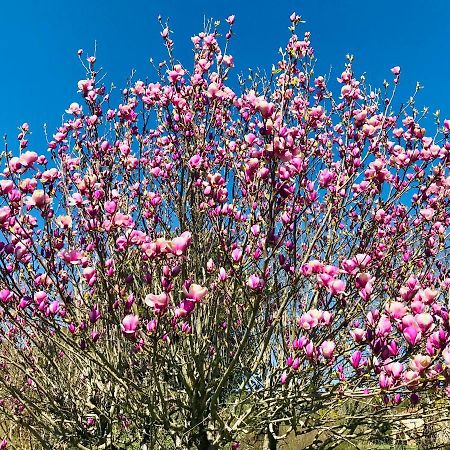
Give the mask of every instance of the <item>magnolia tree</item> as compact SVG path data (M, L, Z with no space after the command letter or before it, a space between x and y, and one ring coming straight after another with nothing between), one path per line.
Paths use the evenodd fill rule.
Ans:
M189 66L176 62L169 28L163 24L161 33L169 58L157 66L154 81L132 81L118 98L103 85L93 55L86 60L87 77L78 82L79 101L68 106L64 120L45 150L28 150L28 124L21 125L17 148L3 150L0 184L0 412L4 438L1 447L26 448L14 441L14 426L26 430L35 448L120 449L238 448L243 437L265 435L264 446L272 449L286 433L311 433L310 448L332 448L342 441L355 443L391 434L419 415L427 427L447 417L450 378L449 267L450 121L438 121L431 134L424 129L413 99L395 109L394 96L401 68L392 68L392 87L372 91L353 73L351 57L336 82L314 75L314 54L309 33L295 34L301 17L292 14L289 42L267 78L257 74L231 83L229 76L234 60L227 50L235 17L229 17L225 36L219 35L217 22L192 38L195 62Z

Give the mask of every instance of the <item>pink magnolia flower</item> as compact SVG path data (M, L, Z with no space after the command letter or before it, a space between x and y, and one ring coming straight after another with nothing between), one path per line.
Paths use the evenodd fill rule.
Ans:
M324 269L324 265L321 261L317 260L314 260L308 263L312 271L312 273L321 273Z
M235 263L238 263L242 258L242 250L238 248L237 248L232 251L232 258Z
M153 333L157 330L157 326L158 324L157 320L153 319L147 323L146 328L149 333Z
M197 284L194 283L189 286L189 290L188 291L184 285L183 286L183 291L187 299L193 302L201 302L202 299L207 295L208 291L208 289Z
M116 213L112 220L113 224L118 226L122 226L131 228L132 227L134 223L132 218L131 215L127 214L123 214L119 212L120 213Z
M426 304L431 304L437 298L439 294L438 291L428 288L424 289L420 289L417 294L420 299Z
M91 267L87 267L83 269L83 275L87 282L89 286L93 286L95 283L97 279L96 275L97 275L95 268Z
M412 360L410 362L410 368L415 371L417 372L421 372L427 368L431 363L431 357L428 355L423 355L419 354L414 356Z
M428 313L420 313L415 316L415 319L418 326L422 332L424 332L428 331L433 324L434 323L432 315Z
M4 207L0 207L0 224L4 224L10 219L11 215L11 209L7 206L2 206Z
M93 89L94 80L90 79L86 79L84 80L79 80L78 83L78 89L85 94L92 89Z
M356 255L355 255L353 259L356 263L360 269L365 269L371 261L372 259L370 256L364 253L360 253Z
M359 289L372 289L375 278L370 276L370 274L365 272L361 272L356 276L355 283L356 287Z
M83 258L83 254L81 251L75 250L63 250L60 254L60 255L66 263L74 264L75 265L80 264Z
M372 326L376 325L380 317L380 313L379 310L375 309L370 311L367 313L367 323Z
M358 266L357 262L353 259L349 259L342 261L342 267L345 272L349 274L356 274L358 270Z
M260 233L260 226L259 224L255 224L251 226L251 231L254 236L258 236Z
M448 346L442 351L442 355L444 359L445 364L450 367L450 346Z
M179 303L181 304L175 309L175 314L174 312L175 317L184 317L191 313L195 308L195 302L194 302L189 299L186 299Z
M313 342L308 342L308 343L305 347L305 353L308 358L312 358L316 356L316 350L314 346Z
M297 322L299 326L306 330L309 330L317 326L319 321L317 316L313 314L310 313L312 312L308 312L306 313L305 313L299 318Z
M355 341L355 342L359 343L365 340L366 338L366 334L367 334L365 330L360 328L354 328L354 329L350 331L350 334Z
M4 303L8 303L13 297L13 293L7 289L4 289L0 290L0 302Z
M298 339L294 339L292 342L292 347L295 349L299 349L303 348L308 344L308 340L306 336L302 336Z
M392 328L391 322L387 316L383 315L380 319L376 328L376 335L379 337L383 337L387 336L391 332Z
M9 160L8 165L10 172L15 173L23 173L25 170L19 158L18 157L14 157Z
M395 67L391 68L391 72L395 75L399 75L400 73L400 66L393 66Z
M49 306L49 312L52 314L57 314L60 310L60 305L58 301L56 300L52 302L51 302Z
M324 188L328 187L331 183L333 183L336 178L336 176L335 172L330 171L327 169L324 170L319 173L319 185Z
M166 310L168 305L169 297L166 292L163 292L159 294L148 294L145 298L144 303L155 310L155 312L162 312Z
M418 383L414 382L419 378L419 375L417 371L409 370L404 372L402 378L405 383L412 387L416 385Z
M207 262L207 269L208 273L214 272L214 271L216 267L214 261L210 258Z
M345 292L346 286L346 282L342 280L336 279L335 279L329 283L329 288L330 292L334 295L339 295Z
M325 358L330 359L333 357L334 349L335 351L335 343L332 341L325 341L321 344L320 349L322 354Z
M0 194L9 194L14 188L14 184L12 180L0 180Z
M385 372L381 372L379 376L379 385L381 389L386 390L390 389L393 386L394 382L392 378L393 377L388 376Z
M97 305L94 305L92 309L89 314L89 319L91 323L95 324L100 317L101 317L101 313Z
M412 346L416 345L420 340L421 338L421 333L419 329L414 326L410 326L406 327L403 331L404 336L406 341Z
M58 226L63 229L67 229L72 228L72 218L68 215L62 215L58 217L57 217L55 221Z
M33 192L32 196L27 198L25 202L28 205L35 206L40 209L42 209L49 204L50 204L51 200L49 196L44 192L46 191L38 189Z
M195 155L191 157L188 163L188 165L191 170L200 168L203 162L202 158L199 154L195 154Z
M350 358L350 362L353 368L356 369L359 367L361 359L362 353L359 351L355 351Z
M435 210L431 208L425 208L420 210L420 215L427 221L431 221L433 218L435 214Z
M323 324L327 326L329 326L331 323L333 319L333 314L328 311L323 311L320 319Z
M396 379L402 378L401 377L402 373L404 368L403 369L403 365L399 362L394 362L390 363L385 367L386 371Z
M171 82L174 83L186 73L180 64L176 64L174 67L174 70L172 70L168 71L168 77Z
M267 102L265 99L259 99L256 105L256 109L260 112L264 119L267 119L272 116L273 113L275 109L275 105L272 103Z
M334 277L339 274L339 268L333 265L325 265L323 269L324 273L329 275L332 277Z
M38 160L38 156L36 152L30 151L26 151L20 156L19 160L22 165L26 167L31 167L33 163L37 161Z
M223 282L227 280L228 279L228 275L225 269L226 268L221 267L219 270L219 274L218 275L219 281Z
M78 103L74 102L75 103L71 103L69 107L65 112L69 114L72 114L76 116L82 114L82 108Z
M318 283L322 286L330 287L333 281L335 281L334 277L331 275L327 273L322 273L317 275L317 279Z
M125 316L121 324L122 333L127 337L132 338L136 336L136 334L139 322L139 316L131 314L130 314L126 316Z
M40 179L43 184L54 182L60 175L60 174L56 168L52 168L43 172Z
M226 20L227 23L231 25L234 24L235 20L235 15L230 15Z
M114 201L106 201L104 205L104 207L105 211L109 214L114 214L116 211L117 207L117 203Z
M184 333L188 334L192 332L192 327L186 322L185 322L182 324L181 331Z
M387 312L392 318L396 319L400 319L406 315L407 311L407 310L406 306L402 303L397 301L394 301L385 306L386 313Z
M248 279L246 284L248 284L246 285L252 289L257 290L258 290L263 288L264 284L263 280L258 276L254 274L252 274Z
M186 250L190 244L192 239L192 234L188 231L184 231L180 236L173 239L169 242L169 246L172 253L178 256L181 256Z

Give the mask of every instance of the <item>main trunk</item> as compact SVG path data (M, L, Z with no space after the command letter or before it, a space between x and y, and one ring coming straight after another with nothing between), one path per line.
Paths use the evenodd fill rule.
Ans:
M196 437L196 445L198 450L216 450L219 448L218 447L212 444L209 439L206 430L202 430Z
M267 427L266 432L264 436L263 446L262 449L265 450L276 450L277 448L277 441L274 437L272 432L270 431L269 427Z

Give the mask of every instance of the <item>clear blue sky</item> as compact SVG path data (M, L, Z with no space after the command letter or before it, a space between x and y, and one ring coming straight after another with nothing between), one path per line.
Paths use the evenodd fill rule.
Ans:
M4 0L2 4L0 19L0 53L2 57L1 84L0 135L7 133L10 145L14 143L17 128L24 120L30 123L33 133L31 150L43 145L43 122L48 123L50 135L61 122L61 115L70 103L78 99L76 83L84 74L75 53L79 47L90 53L96 40L98 44L97 59L108 74L108 81L122 87L133 67L141 78L153 77L153 70L148 62L151 56L158 61L164 56L157 15L170 18L178 59L189 64L191 55L191 36L202 29L204 17L224 20L230 14L236 14L235 36L230 52L235 58L237 72L250 67L270 68L277 55L277 49L286 42L289 15L294 10L306 20L305 29L312 32L312 40L319 62L318 69L325 74L332 68L333 75L338 77L343 67L347 52L356 55L356 72L366 72L368 81L379 87L385 77L391 79L390 68L395 65L402 66L402 84L401 95L405 100L413 91L417 80L425 86L419 97L419 105L428 105L432 111L440 109L443 117L450 118L450 2L446 0L380 0L369 2L353 0L255 1L218 0L214 1L194 0L93 0L89 1L23 0L17 2Z

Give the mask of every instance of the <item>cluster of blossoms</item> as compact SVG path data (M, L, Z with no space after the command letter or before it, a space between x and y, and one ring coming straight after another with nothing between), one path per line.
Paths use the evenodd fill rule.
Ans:
M293 13L290 39L269 80L258 79L233 87L227 84L234 57L226 53L235 17L229 17L224 51L215 27L193 37L194 63L192 70L179 63L160 63L157 82L134 81L123 91L118 107L113 107L115 92L108 92L97 76L95 57L88 57L87 77L78 83L80 100L69 105L63 124L57 129L45 152L29 150L29 125L21 125L17 152L3 151L0 184L0 414L25 425L36 440L77 444L79 449L119 441L126 447L134 438L155 448L170 437L176 447L216 448L239 438L243 431L259 431L283 420L298 432L319 426L326 418L319 408L336 407L343 398L371 400L380 413L403 402L416 404L429 392L450 394L449 248L450 202L450 121L439 122L437 133L426 133L411 102L395 113L391 98L367 89L348 63L338 79L338 94L331 93L331 81L313 74L314 54L308 32L299 37L294 29L301 19ZM170 29L164 26L161 35L173 62ZM400 68L394 67L394 91L400 77Z

